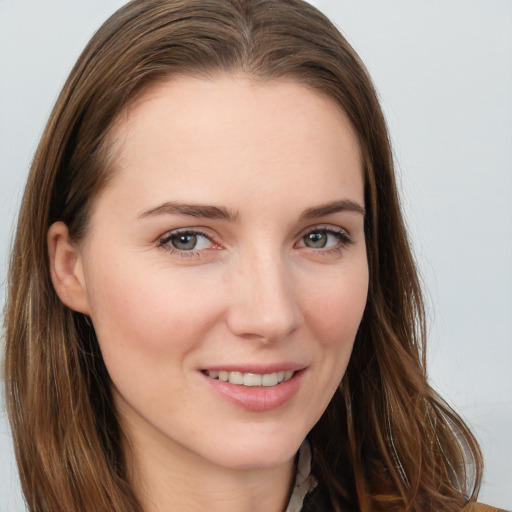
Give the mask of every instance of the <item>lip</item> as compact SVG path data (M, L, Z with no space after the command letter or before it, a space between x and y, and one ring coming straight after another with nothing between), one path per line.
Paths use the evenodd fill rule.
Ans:
M278 408L282 406L292 399L299 390L306 368L295 365L266 366L258 367L252 365L246 367L242 366L230 367L231 366L213 367L209 367L208 370L213 371L218 370L235 371L239 371L243 373L257 373L261 374L272 373L282 370L292 370L296 373L287 381L284 381L277 385L269 387L248 387L214 379L202 372L200 373L206 384L216 393L229 402L242 409L255 412L263 412Z
M205 367L201 370L208 371L225 371L232 372L234 371L244 373L265 374L274 373L280 371L292 371L296 372L305 368L306 365L298 363L287 362L283 363L277 363L262 365L264 364L225 364Z

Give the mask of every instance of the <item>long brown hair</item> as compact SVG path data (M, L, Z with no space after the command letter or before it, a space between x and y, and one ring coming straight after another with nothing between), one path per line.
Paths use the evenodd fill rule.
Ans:
M59 97L36 152L23 199L10 266L5 322L6 336L5 382L7 404L24 494L31 512L87 511L142 512L128 482L121 444L121 433L110 391L110 381L91 325L83 315L71 311L60 302L50 280L46 235L52 222L65 221L73 239L80 240L86 231L91 203L110 178L109 134L115 121L131 101L151 85L179 74L209 76L217 71L242 72L256 80L292 79L332 97L348 116L358 137L365 168L366 234L370 280L367 305L346 374L328 408L309 436L313 447L313 471L333 510L422 510L455 511L475 501L483 467L477 443L463 422L431 389L426 379L424 310L418 277L400 210L387 129L371 80L355 52L332 24L312 6L300 0L133 0L113 15L92 38L73 69Z

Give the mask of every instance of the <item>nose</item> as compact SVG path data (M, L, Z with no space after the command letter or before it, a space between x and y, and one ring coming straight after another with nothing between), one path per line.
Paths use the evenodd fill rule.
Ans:
M231 274L231 297L227 320L230 329L235 335L249 339L257 339L264 343L272 343L284 338L296 330L302 320L302 316L297 295L296 285L289 267L283 259L269 254L262 254L249 257L240 262Z

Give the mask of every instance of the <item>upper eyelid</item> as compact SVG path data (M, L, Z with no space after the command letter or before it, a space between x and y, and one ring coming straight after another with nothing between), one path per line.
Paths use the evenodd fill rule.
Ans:
M308 233L313 232L316 230L323 230L336 233L344 233L348 236L352 236L351 232L348 228L333 224L325 223L321 223L319 224L315 224L301 230L297 236L298 239L304 236Z
M163 241L167 240L174 235L181 234L190 234L202 236L214 242L216 237L208 232L205 228L201 228L195 227L191 228L187 227L178 228L167 231L158 237L156 240L159 244Z

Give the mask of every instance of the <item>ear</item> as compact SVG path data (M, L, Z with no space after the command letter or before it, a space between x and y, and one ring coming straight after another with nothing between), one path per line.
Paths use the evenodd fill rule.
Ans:
M52 224L48 232L47 239L50 267L50 271L52 282L57 294L62 302L71 309L89 315L90 313L89 303L86 291L85 281L83 268L82 257L76 244L70 239L67 225L62 222L57 222Z

